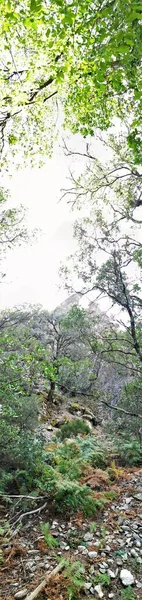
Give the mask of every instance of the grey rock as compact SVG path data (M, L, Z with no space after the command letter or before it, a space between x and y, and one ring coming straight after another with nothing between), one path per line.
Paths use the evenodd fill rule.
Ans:
M34 561L31 560L27 562L25 566L27 570L31 571L29 572L34 572L36 569L37 568Z
M96 551L92 551L88 552L89 559L90 558L96 558L98 554L97 553Z
M21 600L26 597L26 596L28 592L27 588L24 588L24 589L18 592L16 592L16 595L15 593L14 597L16 600Z
M131 555L135 558L139 557L138 556L138 554L134 548L132 548L131 551Z
M111 578L112 579L114 579L116 576L116 574L114 573L115 572L110 569L109 568L107 572L108 574Z
M141 548L141 541L136 541L136 543L135 543L137 548Z
M127 561L128 557L128 555L126 551L123 555L123 557L122 557L124 562Z
M87 554L88 552L88 551L86 547L87 546L81 545L79 545L78 548L78 550L83 551L81 552L86 551Z
M106 572L106 568L102 567L99 567L99 569L100 573L105 574Z
M122 562L121 558L117 558L116 562L118 566L122 566L123 563Z
M134 533L133 535L133 539L137 542L137 541L141 543L141 539L140 539L139 535L138 535Z
M102 588L100 584L99 584L95 586L94 589L100 599L103 598L104 594L103 593Z
M110 599L114 598L114 593L112 592L108 594L108 598Z
M128 586L133 584L134 582L134 578L132 574L129 570L125 569L122 569L120 573L120 578L124 586Z
M49 563L45 563L45 569L48 570L51 566Z
M141 501L142 501L142 493L141 492L139 493L133 495L135 496L133 496L136 500Z
M95 570L93 565L92 565L89 570L89 572L92 576L93 575Z
M141 582L137 582L136 585L137 588L140 589L142 588L142 583Z
M90 589L92 585L90 582L88 582L84 584L84 588L87 590L91 590Z

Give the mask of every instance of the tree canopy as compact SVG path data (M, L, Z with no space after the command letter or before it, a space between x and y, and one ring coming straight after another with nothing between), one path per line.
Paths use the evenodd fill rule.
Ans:
M64 122L74 132L81 132L83 136L94 135L94 128L108 129L115 116L128 120L128 144L133 148L136 163L140 162L140 138L141 72L141 12L142 6L140 1L98 0L91 2L87 0L56 0L24 0L21 5L15 0L2 0L0 6L1 26L0 24L1 46L0 81L1 85L0 100L0 121L2 164L9 150L16 157L18 149L19 155L18 160L37 160L37 155L44 156L51 151L53 135L57 118L57 100L64 111Z

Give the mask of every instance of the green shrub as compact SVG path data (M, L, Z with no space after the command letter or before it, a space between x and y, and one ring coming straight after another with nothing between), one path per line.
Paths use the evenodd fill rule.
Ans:
M94 467L105 468L105 467L107 463L107 455L106 448L103 447L94 436L87 436L87 438L85 439L77 437L76 441L80 449L81 456L83 460L89 463Z
M76 482L68 479L59 479L57 483L57 487L54 499L55 504L58 511L63 511L61 510L65 507L71 511L75 512L81 509L86 516L91 516L97 512L97 510L102 510L104 507L104 502L94 498L86 485L80 485Z
M58 471L69 478L72 482L74 480L78 480L81 478L83 467L84 466L81 460L82 459L75 460L71 459L69 460L61 459L58 464Z
M133 466L142 464L142 447L139 441L133 438L124 440L123 436L120 440L116 440L116 446L121 460L124 465L128 465Z
M88 434L90 433L90 429L88 425L81 419L78 418L67 422L63 425L61 427L56 437L61 440L72 437L73 436L77 436L77 435L82 433L84 434Z
M34 405L31 410L31 404L32 398L23 397L19 397L19 400L11 394L11 398L9 400L9 405L3 405L1 414L0 427L0 445L1 467L1 492L11 489L11 486L18 487L18 489L21 493L34 487L34 478L41 472L43 440L42 439L35 437L34 430L37 413L37 405Z

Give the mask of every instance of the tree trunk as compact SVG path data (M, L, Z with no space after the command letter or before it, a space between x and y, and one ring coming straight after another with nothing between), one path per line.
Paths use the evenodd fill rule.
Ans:
M54 398L55 388L55 381L52 381L51 379L50 384L50 388L48 394L48 400L49 402L53 402Z

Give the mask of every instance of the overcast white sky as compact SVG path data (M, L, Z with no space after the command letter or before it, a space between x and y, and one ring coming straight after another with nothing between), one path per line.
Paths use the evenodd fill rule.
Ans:
M45 167L38 169L27 169L22 172L16 172L10 181L5 180L5 183L9 185L10 189L12 206L17 206L22 203L27 209L27 225L29 229L39 228L41 231L38 236L38 240L25 246L19 247L9 251L3 265L3 270L6 274L6 276L1 284L0 309L6 308L25 303L34 303L42 304L45 308L50 309L54 308L57 304L64 300L67 294L64 290L58 291L59 282L58 271L60 262L65 260L67 255L75 251L75 242L73 239L73 222L76 218L76 214L72 212L66 199L59 202L61 193L61 189L68 186L68 182L66 178L69 176L68 169L71 159L64 156L62 147L57 146L52 159L48 159ZM70 138L69 144L76 148L80 149L82 145L81 137L77 135ZM83 168L80 160L75 159L73 169Z
M58 272L61 261L64 262L69 254L75 252L76 244L73 238L73 223L77 216L77 212L71 210L66 198L60 202L61 189L69 186L69 182L67 178L69 177L69 166L77 173L84 171L85 163L82 158L76 157L72 160L71 157L65 157L62 146L57 144L52 159L47 158L46 164L43 168L37 169L26 169L21 172L13 172L13 176L11 180L5 180L5 184L9 186L11 195L11 205L14 206L24 205L27 210L27 215L26 220L29 231L35 228L40 229L37 240L9 251L3 264L2 269L6 276L1 284L0 305L0 309L8 308L26 303L43 305L47 309L53 309L68 296L64 289L59 291L59 279ZM80 135L71 135L68 141L68 147L80 151L84 147L84 143ZM106 154L103 146L94 140L93 143L93 149L99 158L106 158ZM102 310L108 309L110 305L106 300Z

